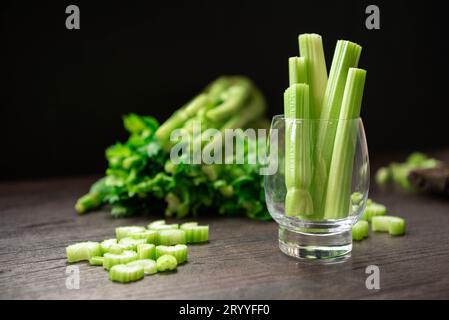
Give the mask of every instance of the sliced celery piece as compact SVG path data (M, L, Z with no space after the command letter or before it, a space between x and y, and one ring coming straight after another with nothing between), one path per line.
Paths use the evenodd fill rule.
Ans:
M397 236L404 235L406 230L406 226L405 221L403 218L397 217L391 217L388 223L388 231L390 235Z
M362 240L368 236L369 228L368 222L363 220L359 220L352 228L352 239L358 241Z
M363 194L359 192L354 192L351 196L351 203L354 205L359 205L360 203L363 199Z
M146 275L151 275L157 273L157 265L155 260L151 259L139 259L141 260L136 260L131 262L126 265L129 266L139 266L143 267L144 273Z
M144 232L146 229L144 227L140 226L125 226L123 227L118 227L115 229L116 233L116 237L118 241L123 238L128 237L133 233Z
M102 266L103 264L103 260L105 259L101 256L94 256L89 259L89 264L91 265L98 266Z
M340 118L340 111L343 99L349 68L357 67L361 51L361 47L354 43L348 41L340 40L337 43L325 92L323 98L322 106L315 150L315 163L317 163L314 173L314 177L312 186L314 191L313 196L315 207L315 212L318 213L324 212L324 202L326 195L326 190L329 170L333 152L336 130L337 132L337 122L335 120Z
M94 256L101 256L101 248L99 243L95 242L87 241L88 242L83 242L70 245L66 247L66 251L67 259L69 263L87 260Z
M329 170L325 202L324 218L328 220L346 217L350 212L350 201L352 177L353 165L356 146L358 123L352 119L359 118L366 76L366 70L355 68L349 68L348 74L343 97L341 104L339 119L335 136L334 145Z
M139 244L138 246L137 244L137 249L138 259L155 259L156 257L156 248L154 244Z
M121 247L125 250L129 250L136 251L137 249L137 245L142 244L147 244L146 239L136 239L129 237L125 237L120 240L118 244Z
M153 244L157 244L158 240L158 232L154 230L145 230L145 231L131 234L130 237L134 239L145 239L147 243Z
M142 279L144 276L144 267L139 264L133 265L123 264L119 264L111 267L109 274L109 279L117 282L126 283L136 281Z
M309 86L305 84L294 84L285 91L284 98L284 112L286 120L285 147L285 180L287 191L285 202L285 212L287 216L309 215L313 214L313 203L309 188L311 183L312 175L312 152L310 124L307 120L310 118L309 101Z
M386 216L376 216L372 217L371 222L372 231L381 232L386 232L388 231L388 227L391 216L384 215Z
M365 209L363 213L362 214L361 219L367 221L371 221L374 216L381 216L385 215L387 210L385 206L381 204L372 202L374 203L367 204Z
M294 84L301 83L308 84L308 79L306 61L304 57L290 57L289 60L289 82L290 86Z
M375 176L375 180L378 185L382 186L388 183L389 182L391 177L389 168L385 167L382 167L378 169Z
M137 260L138 256L136 252L128 250L126 250L119 254L106 253L104 256L103 265L105 269L109 270L112 266L120 264L125 264L132 261Z
M327 74L327 70L322 40L321 36L317 34L303 34L298 37L300 56L304 58L307 65L307 81L303 82L310 85L310 106L311 112L310 117L313 119L319 119L321 116L321 111L322 103L328 80Z
M186 239L187 243L196 243L207 242L208 240L209 230L209 226L199 226L195 223L197 225L185 224L181 225L180 229L184 231L186 235Z
M178 229L170 229L168 230L163 230L159 231L159 239L158 243L161 245L165 245L169 246L179 244L186 244L186 236L185 231Z
M164 255L171 255L175 257L178 262L178 264L181 264L188 260L188 248L186 245L180 244L178 245L172 246L168 246L160 245L156 247L156 257L160 257Z
M165 220L158 220L148 225L148 229L156 231L165 230L179 229L179 225L177 224L166 224Z
M104 255L106 253L120 253L123 251L119 245L118 247L117 240L118 239L112 238L114 239L109 239L102 241L100 245L101 247L102 255Z
M157 260L157 270L160 272L167 271L171 271L176 269L177 267L177 260L174 256L170 255L161 255Z

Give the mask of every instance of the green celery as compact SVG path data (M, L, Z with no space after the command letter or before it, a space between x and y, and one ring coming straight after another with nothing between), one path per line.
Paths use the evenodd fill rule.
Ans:
M325 219L333 219L346 217L350 211L350 206L352 175L353 165L356 146L358 122L354 120L360 116L360 112L366 76L366 71L362 69L350 68L349 70L344 93L341 105L340 118L338 122L332 156L330 164L328 180L326 192L324 216Z
M303 83L308 84L308 79L307 70L306 59L303 57L290 57L289 60L289 84L290 86L297 83Z

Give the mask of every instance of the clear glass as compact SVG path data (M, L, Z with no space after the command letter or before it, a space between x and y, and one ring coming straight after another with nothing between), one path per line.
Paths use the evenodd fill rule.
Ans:
M287 119L280 115L273 117L270 132L269 148L270 154L270 166L278 169L272 174L265 176L265 193L268 210L279 226L279 245L282 252L293 257L309 259L334 259L349 255L352 249L352 227L365 209L369 187L369 157L362 119L336 120Z

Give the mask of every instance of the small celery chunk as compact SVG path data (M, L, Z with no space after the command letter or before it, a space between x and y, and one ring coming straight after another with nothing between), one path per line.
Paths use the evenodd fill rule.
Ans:
M186 235L185 231L177 229L169 229L167 230L163 230L159 231L159 239L158 243L161 245L172 246L170 245L182 244L186 244Z
M376 216L372 217L371 221L372 225L371 224L372 230L372 231L379 232L387 232L388 230L388 226L391 216L390 216L384 215L386 216Z
M167 271L171 271L176 269L177 267L177 260L174 256L170 255L161 255L157 260L157 270L160 272Z
M90 260L91 257L96 256L101 256L101 248L99 242L94 242L88 241L74 244L66 247L66 251L67 259L69 263L81 261L86 260Z
M118 244L120 244L118 245L124 249L122 250L129 250L136 251L137 249L137 245L147 243L146 239L136 239L129 237L125 237L120 240Z
M179 245L172 246L168 246L160 245L156 247L156 257L158 258L165 255L171 255L176 258L176 259L179 265L187 261L188 257L188 248L186 245L182 244L177 244Z
M158 220L153 222L148 225L148 229L151 230L157 231L166 230L178 229L180 225L176 224L166 224L165 220Z
M114 239L109 239L102 241L100 245L101 247L102 255L104 255L106 253L120 253L124 250L119 246L118 247L117 239L113 238Z
M144 267L139 264L134 265L122 264L112 266L109 272L109 276L110 280L118 282L125 283L136 281L142 279L144 276Z
M140 226L125 226L123 227L117 227L115 231L116 231L116 236L117 240L119 240L123 238L128 237L132 234L135 233L144 232L146 229L144 227Z
M403 218L397 217L391 217L388 224L388 231L390 235L397 236L404 235L406 230L405 220Z
M199 227L197 223L194 224L190 223L186 223L182 225L181 225L180 229L184 231L186 235L186 240L188 244L196 243L207 242L209 237L209 226L205 225L206 226L200 226Z
M385 185L386 184L390 181L391 177L390 171L388 167L380 167L376 173L375 179L377 184L381 186Z
M156 257L156 248L154 244L140 244L138 245L137 246L137 250L138 258L141 259L155 259Z
M129 266L135 266L135 265L143 267L144 273L146 275L151 275L157 273L157 266L156 261L155 261L151 259L141 259L130 262L126 265Z
M126 250L119 254L106 253L104 256L103 265L104 268L108 270L112 268L112 266L121 264L125 264L138 259L138 255L135 251Z
M152 244L157 244L158 240L158 232L153 230L145 230L145 231L131 234L130 237L136 239L146 239L146 242Z
M368 203L361 217L361 219L367 221L371 221L374 216L381 216L385 215L387 211L386 206L383 205L378 203L372 202L369 205Z
M368 236L369 228L368 222L363 220L359 220L352 228L352 236L353 240L359 241L362 240Z
M103 264L103 262L104 258L100 256L94 256L89 259L89 264L95 266L102 266Z

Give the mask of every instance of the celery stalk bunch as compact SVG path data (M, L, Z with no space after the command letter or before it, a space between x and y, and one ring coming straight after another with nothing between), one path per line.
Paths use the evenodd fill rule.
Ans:
M351 181L357 136L356 122L350 120L359 118L366 76L366 70L357 68L361 53L361 45L345 40L339 40L336 46L330 71L328 77L322 40L319 34L301 34L299 38L300 57L289 57L289 85L284 94L284 112L286 124L285 141L285 179L287 191L285 202L285 215L295 216L310 220L332 220L346 217L350 212Z
M184 217L189 214L195 215L201 212L216 212L226 215L234 215L245 214L251 218L265 220L270 218L266 208L263 189L263 177L259 175L259 164L195 164L183 162L176 164L170 161L170 151L174 144L169 138L174 129L183 129L191 135L191 141L202 138L194 132L195 123L200 123L202 130L210 128L218 129L216 137L212 137L209 142L201 142L204 148L213 143L217 137L223 135L225 129L266 128L269 124L264 115L266 107L264 98L261 93L249 79L239 76L223 76L214 81L160 125L153 117L130 114L123 118L124 126L130 135L127 141L114 144L105 151L108 164L106 176L94 183L89 192L78 200L75 207L80 214L104 206L109 207L113 216L121 217L144 213L158 213L165 212L166 216ZM256 152L246 142L244 146L245 158Z

